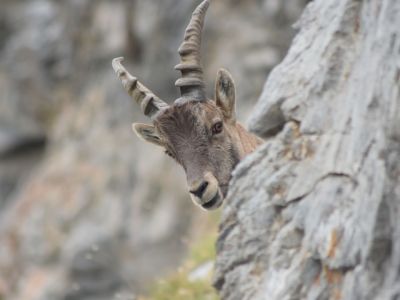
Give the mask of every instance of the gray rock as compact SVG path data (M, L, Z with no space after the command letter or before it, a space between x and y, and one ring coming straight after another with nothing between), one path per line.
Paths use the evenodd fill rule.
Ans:
M240 164L235 173L223 213L220 231L214 284L224 299L396 299L400 296L398 271L400 267L400 214L400 126L400 2L392 0L357 1L353 0L316 0L309 4L296 26L299 30L287 55L281 64L273 70L251 118L251 128L260 135L269 136L272 128L279 127L284 128L266 141L264 145Z
M107 1L73 0L67 1L45 0L2 0L0 12L0 298L9 300L130 299L150 285L154 279L176 268L183 259L194 221L200 214L190 201L182 171L160 151L138 140L131 131L131 122L145 121L123 90L111 67L111 58L124 55L130 71L165 100L173 101L178 95L174 83L179 74L172 68L179 60L177 52L187 22L198 1L164 0ZM266 75L284 55L294 31L290 26L296 19L306 1L300 0L284 3L274 0L233 1L214 1L207 17L203 53L209 95L213 95L214 81L218 68L225 67L233 73L237 84L239 112L243 116L261 91ZM42 147L30 147L41 140ZM290 247L293 243L287 241L285 246Z

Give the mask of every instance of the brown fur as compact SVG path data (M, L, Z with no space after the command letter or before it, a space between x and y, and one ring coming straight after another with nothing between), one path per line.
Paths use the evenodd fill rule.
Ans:
M232 171L238 162L247 154L251 152L261 143L260 139L246 131L240 124L231 122L224 120L224 116L221 110L212 99L205 102L187 102L183 104L171 106L154 121L155 126L162 139L167 152L171 156L185 169L189 186L199 178L203 178L203 174L210 171L216 178L225 197ZM223 131L217 135L212 135L212 127L214 123L219 121L223 122L224 126Z

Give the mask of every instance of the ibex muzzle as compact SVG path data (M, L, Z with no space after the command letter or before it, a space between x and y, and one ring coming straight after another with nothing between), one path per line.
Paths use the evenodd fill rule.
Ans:
M204 209L211 210L218 208L222 203L227 193L232 171L241 158L254 150L261 140L249 133L236 121L235 106L235 89L233 79L227 71L222 69L218 72L215 90L215 99L211 100L206 97L203 71L200 61L201 34L205 15L209 5L209 0L204 0L195 10L185 33L184 40L178 51L182 61L175 67L182 74L175 84L180 89L181 97L174 101L173 105L169 105L156 96L127 71L121 64L122 58L113 59L113 67L128 93L139 105L143 113L153 121L153 125L133 123L133 128L137 135L146 141L155 144L164 148L166 153L178 162L185 170L190 194L193 201Z

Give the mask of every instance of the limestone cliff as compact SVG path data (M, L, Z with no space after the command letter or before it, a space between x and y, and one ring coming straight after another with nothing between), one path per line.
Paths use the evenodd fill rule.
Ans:
M198 1L166 0L68 0L1 0L0 9L0 300L92 300L129 299L147 289L155 279L178 267L185 255L188 242L205 216L190 201L183 172L161 151L138 140L131 131L131 122L146 121L123 90L111 67L111 58L125 56L128 69L164 100L172 101L178 96L174 83L178 74L172 67L179 61L177 51L187 22ZM203 56L210 97L217 68L227 67L234 75L238 88L239 113L243 116L261 91L264 80L270 70L284 56L294 31L289 26L297 18L306 0L283 2L272 0L229 0L214 1L207 17L204 39Z
M215 282L222 299L234 300L257 299L364 299L400 299L400 79L400 2L395 0L316 0L308 5L296 26L299 31L284 61L272 71L250 122L252 130L267 138L263 146L239 165L235 172L223 216L217 248L218 253Z

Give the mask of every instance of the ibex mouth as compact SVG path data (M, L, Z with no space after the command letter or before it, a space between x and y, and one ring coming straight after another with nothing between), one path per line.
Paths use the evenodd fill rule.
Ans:
M213 198L209 201L201 205L204 209L209 210L217 209L222 203L221 199L222 199L219 192L217 192Z

